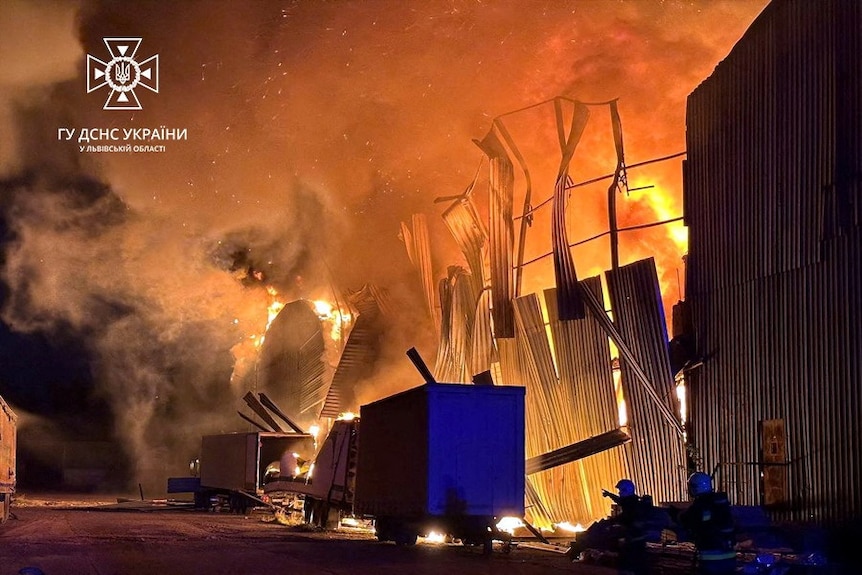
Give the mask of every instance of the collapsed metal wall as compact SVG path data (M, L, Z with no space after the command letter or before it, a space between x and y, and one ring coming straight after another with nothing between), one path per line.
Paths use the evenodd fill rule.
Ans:
M785 0L771 2L715 72L689 96L687 114L687 159L684 165L684 213L689 232L687 295L702 366L687 373L691 410L690 435L707 471L717 470L717 482L738 504L774 503L780 517L826 522L862 517L862 242L862 55L862 8L856 0ZM784 435L765 437L763 429L776 423L784 428ZM762 475L779 482L762 495Z
M569 166L589 116L586 105L572 101L572 113L567 123L561 97L553 100L562 157L554 189L551 237L556 286L539 294L520 295L514 281L513 261L523 261L523 235L531 220L529 168L499 118L479 146L489 158L489 200L487 233L471 198L476 181L445 210L444 219L470 267L450 266L446 278L439 280L437 294L430 293L430 266L420 266L421 254L431 252L426 233L415 216L412 229L402 223L402 234L410 257L420 273L431 311L439 300L439 316L433 313L439 336L434 375L438 381L465 382L489 370L495 384L526 386L526 453L536 464L527 481L528 517L535 526L546 528L563 521L589 522L609 514L610 501L601 497L602 488L612 488L621 477L634 476L642 492L651 493L657 501L679 500L684 496L685 459L673 379L670 373L666 330L654 263L651 259L609 274L616 316L623 320L619 329L613 326L603 307L602 283L598 277L578 282L567 233ZM635 434L620 426L608 338L623 346L627 360L622 377ZM517 158L525 177L526 195L518 254L514 254L513 206L514 180L510 152ZM519 264L517 271L518 287L525 270ZM619 145L618 171L622 159ZM621 446L633 438L635 444Z

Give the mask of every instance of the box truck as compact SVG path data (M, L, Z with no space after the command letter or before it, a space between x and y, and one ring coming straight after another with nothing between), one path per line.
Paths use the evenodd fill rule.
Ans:
M5 401L0 396L0 524L9 519L12 500L16 485L16 459L17 437L17 417Z

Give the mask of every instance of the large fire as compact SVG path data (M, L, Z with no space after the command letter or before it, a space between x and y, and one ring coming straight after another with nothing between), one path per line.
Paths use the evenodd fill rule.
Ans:
M272 323L286 304L280 300L278 292L274 287L269 286L265 289L270 297L270 302L267 308L267 320L263 334L249 336L254 340L256 347L261 347L265 340L266 335Z

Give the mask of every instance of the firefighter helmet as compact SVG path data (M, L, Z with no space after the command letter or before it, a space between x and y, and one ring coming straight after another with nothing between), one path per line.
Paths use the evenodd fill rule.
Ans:
M703 472L695 472L688 478L688 488L691 496L695 496L710 492L713 490L711 477L707 474Z
M629 479L621 479L616 485L620 497L624 497L634 495L636 492L636 488L634 483Z

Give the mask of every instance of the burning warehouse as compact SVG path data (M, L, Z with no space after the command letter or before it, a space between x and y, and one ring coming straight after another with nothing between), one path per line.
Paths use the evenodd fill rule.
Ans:
M369 18L364 3L259 5L239 19L228 10L136 4L134 20L109 3L91 2L80 12L63 10L62 35L51 56L20 48L21 75L0 69L0 82L23 94L2 118L13 145L2 148L4 325L12 332L86 342L74 355L87 370L73 388L76 415L93 413L90 396L102 398L106 430L112 426L131 462L162 461L211 426L224 430L223 406L250 389L264 392L304 426L320 415L329 417L409 381L389 375L374 388L355 384L370 380L380 328L362 302L341 302L358 313L341 350L318 311L297 298L330 290L327 266L337 270L339 287L385 281L403 293L405 252L391 233L435 196L462 187L474 172L470 151L481 163L480 175L464 194L441 201L444 222L462 253L441 280L433 265L430 227L418 216L400 228L407 254L418 270L438 348L432 365L439 381L527 385L529 496L537 524L592 520L608 512L600 490L628 474L659 501L684 498L685 456L673 366L665 356L665 310L683 240L661 254L630 238L685 233L679 221L629 234L642 221L631 214L668 198L672 178L646 176L625 160L619 111L606 98L621 95L627 127L629 159L679 151L681 143L659 133L682 125L682 106L668 105L667 82L646 63L657 52L663 69L700 80L739 32L730 25L717 31L711 21L726 16L740 27L763 2L698 7L635 3L610 8L562 2L537 12L516 4L495 6L425 2ZM142 110L105 112L79 85L86 55L105 58L104 37L143 35L142 50L159 55L165 75L160 94L144 94ZM154 155L89 154L57 136L57 127L102 129L109 119L121 127L170 123L191 136ZM267 297L262 283L235 276L247 267L284 290L287 302L259 345ZM39 407L22 389L67 408L70 402L23 379L4 384L28 412ZM256 360L252 386L229 378L239 340ZM597 104L555 98L532 110L496 117L489 132L485 121L493 114L564 92ZM670 199L647 220L673 220L679 211ZM55 392L71 380L67 371L55 379L36 376ZM696 19L696 27L682 35L666 22ZM63 55L63 67L41 70L32 64ZM17 35L3 21L4 50ZM509 91L501 78L516 78L520 88ZM588 184L585 180L609 171L612 177ZM398 319L416 310L399 304ZM601 233L611 241L580 242ZM135 479L150 468L135 463ZM595 153L599 133L608 145ZM293 287L301 275L308 291ZM536 47L520 54L512 45Z

